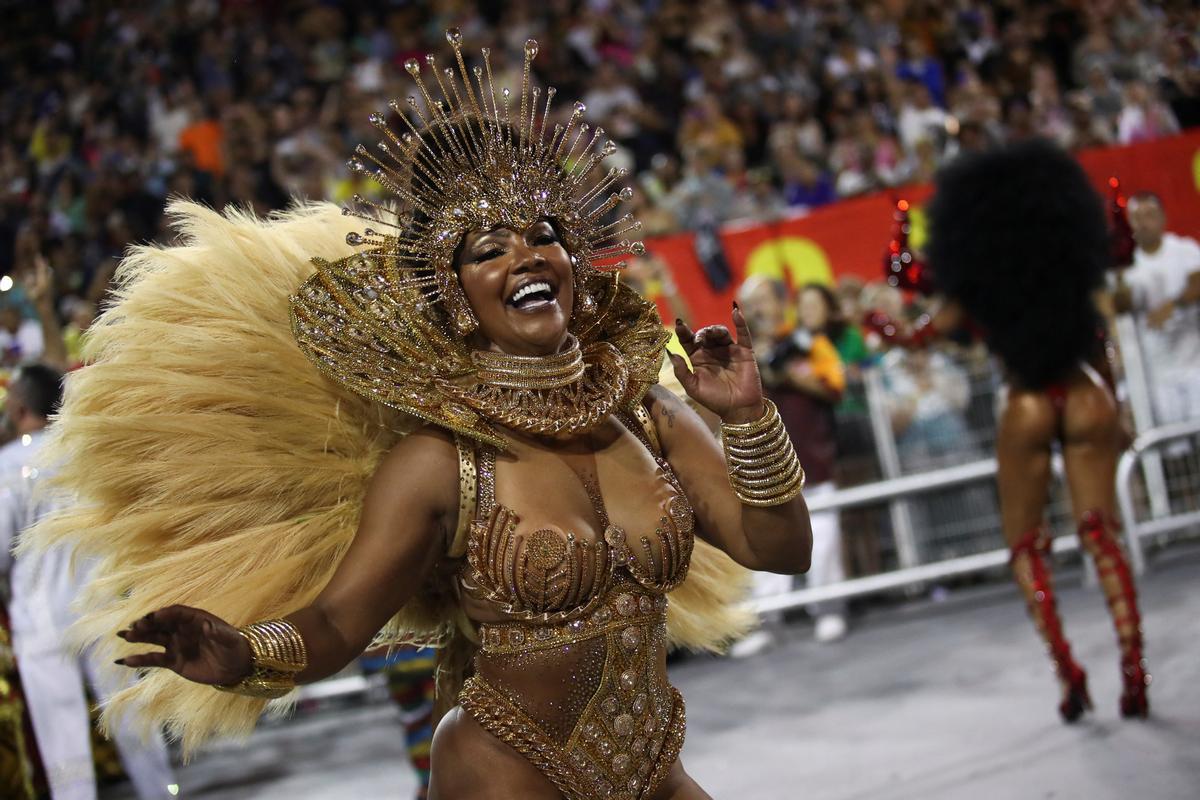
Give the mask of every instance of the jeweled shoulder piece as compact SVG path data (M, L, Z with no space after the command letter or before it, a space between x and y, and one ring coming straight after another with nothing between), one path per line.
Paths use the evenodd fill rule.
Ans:
M628 379L613 382L611 406L628 403L656 380L666 336L653 306L615 279L623 254L644 252L642 245L623 237L641 227L630 215L616 216L618 206L632 195L628 188L616 190L626 171L600 167L616 146L581 120L586 107L577 102L564 122L548 130L556 90L531 87L530 69L539 46L527 41L519 96L493 83L489 50L481 50L481 63L468 68L458 30L447 31L456 67L439 68L433 55L426 56L427 71L411 58L404 66L416 83L417 95L389 105L402 131L394 130L384 112L369 115L383 137L374 150L360 145L348 168L373 178L393 199L389 205L354 196L358 208L345 210L371 223L360 233L349 234L348 242L364 249L340 262L314 261L317 271L292 298L293 331L302 349L327 376L354 392L480 440L501 444L494 417L495 399L478 376L465 339L478 325L454 272L455 253L467 232L503 225L520 231L545 218L555 222L573 259L577 312L570 325L586 358L602 342L615 348ZM563 420L560 430L577 430L587 420ZM599 377L585 370L581 382ZM588 362L612 368L603 358Z

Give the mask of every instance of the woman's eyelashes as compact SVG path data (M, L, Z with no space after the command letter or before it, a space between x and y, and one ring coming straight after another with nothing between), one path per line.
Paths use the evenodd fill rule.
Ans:
M534 246L548 246L560 243L557 235L552 232L544 232L536 235L530 243ZM480 263L488 261L504 255L506 251L502 248L494 246L480 253L474 257L474 263Z

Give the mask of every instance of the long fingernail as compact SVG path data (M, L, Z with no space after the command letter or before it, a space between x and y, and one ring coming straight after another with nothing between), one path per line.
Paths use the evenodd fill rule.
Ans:
M733 300L732 305L732 306L734 310L740 310L737 302Z
M684 324L683 323L682 319L677 317L675 321L676 326L680 326Z
M125 659L123 658L117 658L119 659L115 659L113 663L118 665L125 666L126 664Z
M116 632L116 636L123 639L127 638L128 630L124 629Z

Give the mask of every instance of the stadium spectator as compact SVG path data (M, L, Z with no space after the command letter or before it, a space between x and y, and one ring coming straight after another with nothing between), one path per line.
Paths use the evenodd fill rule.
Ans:
M0 349L3 353L3 363L8 366L37 360L42 354L44 347L44 340L41 325L37 320L24 315L20 307L10 304L0 307Z
M1194 418L1200 408L1200 245L1195 240L1166 231L1167 218L1160 199L1149 192L1130 197L1128 214L1136 245L1133 264L1122 276L1127 289L1119 292L1116 301L1118 311L1135 311L1154 407L1156 424L1163 425Z
M836 196L831 176L811 159L802 157L789 160L781 165L784 198L788 206L804 209L811 209L834 202Z
M908 474L977 461L985 456L977 438L979 429L970 425L967 412L972 399L971 376L957 358L939 350L896 348L883 357L880 365L885 397L903 474ZM966 554L953 534L961 529L969 515L995 513L996 501L991 488L968 486L920 493L906 501L919 562L935 560Z
M907 84L907 97L898 113L898 131L901 143L910 152L915 151L919 142L929 140L939 147L946 137L946 124L948 116L944 109L934 104L932 95L926 85L917 81L912 81Z
M779 115L771 128L768 139L770 153L774 159L781 161L799 156L817 157L823 154L825 149L825 132L814 116L809 103L803 95L793 92L784 96Z
M1125 89L1125 102L1118 119L1118 139L1121 144L1129 144L1167 136L1179 132L1179 124L1171 108L1157 97L1156 89L1141 81L1131 81Z
M965 447L969 445L965 412L971 395L967 373L943 352L920 349L893 349L881 361L891 420L905 471L919 471L946 465L961 458Z

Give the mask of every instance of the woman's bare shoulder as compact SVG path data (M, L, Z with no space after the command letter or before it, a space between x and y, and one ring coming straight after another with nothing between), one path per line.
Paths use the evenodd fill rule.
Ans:
M438 500L453 501L449 506L457 509L458 477L458 452L453 434L439 427L427 425L401 438L382 459L376 471L375 483L397 491L429 493Z

